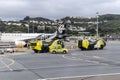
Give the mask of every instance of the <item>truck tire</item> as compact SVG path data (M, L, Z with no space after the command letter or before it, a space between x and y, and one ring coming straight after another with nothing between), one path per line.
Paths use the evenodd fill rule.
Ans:
M87 50L85 48L81 47L80 48L82 51Z
M102 50L104 46L102 44L100 47L101 51Z
M68 52L64 50L63 53L66 54Z
M4 52L1 52L0 54L4 54Z
M35 53L38 53L38 50L34 50Z
M52 51L52 54L56 54L56 51Z

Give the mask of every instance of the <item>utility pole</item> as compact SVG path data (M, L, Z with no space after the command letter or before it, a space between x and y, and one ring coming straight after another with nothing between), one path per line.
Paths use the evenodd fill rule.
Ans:
M29 23L25 24L25 25L27 28L29 34Z
M35 23L32 19L30 22L32 25L33 30L32 31L34 34L34 23Z
M99 14L97 11L96 14L97 21L96 28L96 36L98 40L99 33L98 29L99 23L98 17L100 16L98 16Z
M33 24L33 34L34 32L34 22Z
M29 32L29 25L28 27L28 34Z

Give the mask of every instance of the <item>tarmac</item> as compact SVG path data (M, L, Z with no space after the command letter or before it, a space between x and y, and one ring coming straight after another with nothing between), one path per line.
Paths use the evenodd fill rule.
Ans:
M0 55L0 80L119 80L120 78L120 43L119 41L115 41L113 42L107 42L107 46L102 50L96 50L82 51L79 49L71 49L68 54L58 54L42 53L36 54L32 51L28 50L25 52L16 52L18 53Z

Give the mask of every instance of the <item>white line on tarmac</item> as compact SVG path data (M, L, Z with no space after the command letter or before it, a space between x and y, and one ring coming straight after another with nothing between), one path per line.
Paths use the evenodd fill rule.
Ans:
M63 77L49 78L46 78L46 80L55 80L60 79L60 80L64 79L68 79L79 78L92 77L105 76L110 76L114 75L112 76L116 75L120 75L120 73L109 73L107 74L102 74L90 75L77 76L73 76ZM39 80L39 79L38 78L38 80Z
M82 59L79 58L79 59L75 57L73 58L74 57L69 58L64 55L62 55L63 58L69 60L79 61L83 61L91 63L100 64L107 65L109 65L105 63L101 63L97 61L93 61Z
M64 55L62 55L63 58L69 60L79 60L83 61L83 59L78 59L75 57L70 56L72 57L70 58L68 58Z

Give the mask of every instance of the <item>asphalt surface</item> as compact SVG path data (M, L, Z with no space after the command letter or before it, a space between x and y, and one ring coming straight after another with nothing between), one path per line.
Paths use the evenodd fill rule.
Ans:
M119 80L120 78L120 42L118 41L114 42L108 42L106 47L102 50L82 51L78 49L69 50L69 53L67 54L55 54L45 53L35 54L31 51L28 51L24 53L16 53L9 55L11 54L0 55L0 80Z

